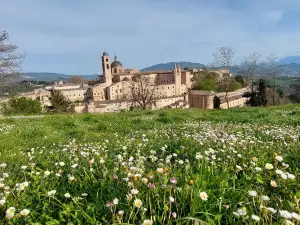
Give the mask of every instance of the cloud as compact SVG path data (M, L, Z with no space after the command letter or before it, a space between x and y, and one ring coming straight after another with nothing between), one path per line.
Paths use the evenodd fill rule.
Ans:
M124 0L104 1L92 0L88 1L68 0L37 1L33 0L3 0L0 9L0 21L6 21L2 26L9 31L12 43L17 43L21 49L29 52L23 68L29 71L38 71L38 70L77 74L82 73L98 73L101 69L100 57L103 51L107 51L112 55L116 52L120 60L124 65L133 68L140 68L157 63L172 61L190 61L208 64L212 59L212 54L217 47L230 45L235 48L238 56L242 56L255 51L265 54L276 51L278 55L286 55L293 51L298 42L300 35L295 23L300 19L300 0L243 0L213 0L209 1L201 0ZM291 20L288 16L292 11L294 16Z

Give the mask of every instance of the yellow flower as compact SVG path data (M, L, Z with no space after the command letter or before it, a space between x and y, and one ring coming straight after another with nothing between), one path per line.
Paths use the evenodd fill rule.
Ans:
M194 184L194 180L192 179L191 178L188 182L189 185L193 185Z

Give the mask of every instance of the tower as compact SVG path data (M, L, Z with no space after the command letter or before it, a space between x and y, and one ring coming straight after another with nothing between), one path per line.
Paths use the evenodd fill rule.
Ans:
M179 63L177 67L175 63L174 69L174 73L175 87L175 96L181 95L181 69Z
M112 77L110 63L110 57L107 52L104 52L102 58L102 66L104 79L105 80L103 81L109 85L113 84L112 83Z

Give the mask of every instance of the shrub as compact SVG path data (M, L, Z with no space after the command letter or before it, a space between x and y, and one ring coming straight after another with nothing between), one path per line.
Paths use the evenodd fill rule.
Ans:
M1 113L5 115L24 114L39 114L42 112L42 108L40 102L36 100L29 99L24 97L15 97L10 99L6 102L2 102L0 106Z
M56 91L53 91L51 95L50 100L52 106L50 109L50 111L57 112L57 113L66 112L74 112L74 108L71 102L59 91L55 90Z

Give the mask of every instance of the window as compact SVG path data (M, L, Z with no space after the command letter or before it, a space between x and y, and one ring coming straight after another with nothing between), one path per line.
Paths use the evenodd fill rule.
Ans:
M117 73L117 68L115 68L114 71L114 73Z
M106 62L108 62L108 58L106 58Z
M106 64L107 69L109 69L109 64Z

